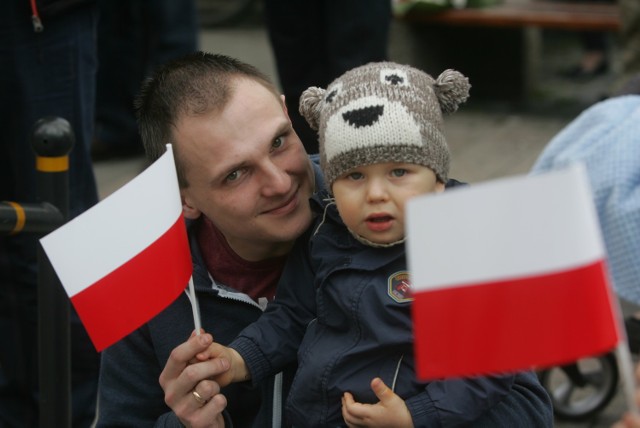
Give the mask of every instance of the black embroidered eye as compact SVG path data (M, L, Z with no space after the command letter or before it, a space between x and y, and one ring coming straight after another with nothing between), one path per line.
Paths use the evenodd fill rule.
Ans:
M336 95L338 90L334 89L326 96L325 101L327 103L331 103L333 99Z
M385 76L385 80L393 85L396 85L404 83L404 81L403 77L402 77L397 74L392 74Z
M410 79L405 70L396 68L392 69L385 69L381 70L380 75L380 82L385 85L390 85L396 87L409 87L410 83Z

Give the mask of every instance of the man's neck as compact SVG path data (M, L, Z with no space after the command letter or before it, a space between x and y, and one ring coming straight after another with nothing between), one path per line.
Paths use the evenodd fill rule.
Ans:
M229 248L233 252L242 259L249 262L258 262L273 258L287 255L294 245L294 242L277 242L279 243L251 240L237 240L229 239L209 219L203 216L202 221L206 223L208 228L217 235L218 239L224 240Z
M286 256L277 257L274 252L267 253L262 257L255 261L248 260L231 248L222 234L210 221L202 217L196 233L203 260L208 271L218 283L225 285L248 295L257 302L260 297L265 297L270 300L274 297L276 286L286 260Z

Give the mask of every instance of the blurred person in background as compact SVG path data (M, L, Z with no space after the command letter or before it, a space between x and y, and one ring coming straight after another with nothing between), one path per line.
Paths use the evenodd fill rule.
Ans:
M351 68L371 62L378 62L388 59L388 46L389 32L392 15L390 0L347 0L343 1L307 0L264 0L264 8L268 32L275 58L280 84L284 93L289 115L295 129L309 154L318 153L318 137L299 113L299 98L303 91L311 86L326 87L330 82Z
M626 81L621 90L612 97L588 108L556 135L545 148L533 167L533 172L541 172L563 167L578 161L585 163L588 174L607 252L607 261L616 294L624 300L640 307L640 208L640 72ZM634 354L640 352L640 313L636 312L625 318L625 326L630 349ZM628 412L615 424L615 428L640 428L640 415ZM640 382L640 365L635 374ZM640 408L640 389L637 393L637 401Z
M159 65L173 59L197 50L199 30L195 0L172 1L168 0L98 0L100 15L98 30L98 51L99 65L97 78L96 114L95 133L92 150L92 156L95 161L134 156L142 156L143 150L135 118L133 102L143 79L147 76Z
M0 92L3 101L0 106L0 199L25 203L37 203L35 154L31 147L31 132L36 121L47 116L60 116L71 124L76 141L69 155L69 213L72 218L94 205L99 200L89 152L93 129L95 94L97 9L94 1L86 0L16 0L3 3L3 12L0 16ZM39 426L39 376L57 375L50 373L38 373L37 247L39 235L27 233L0 237L0 426L26 428ZM99 358L76 314L71 311L71 364L72 418L73 428L90 427L95 416L99 362Z

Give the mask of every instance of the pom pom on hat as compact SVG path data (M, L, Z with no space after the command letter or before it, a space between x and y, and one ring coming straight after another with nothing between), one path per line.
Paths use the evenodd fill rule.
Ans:
M439 75L434 85L434 89L439 100L441 108L443 113L452 113L457 111L459 105L468 99L470 87L468 79L456 70L448 69Z
M321 103L325 93L324 89L316 87L310 87L304 91L300 98L299 109L300 114L305 118L313 130L318 130L318 123L317 121L320 115Z

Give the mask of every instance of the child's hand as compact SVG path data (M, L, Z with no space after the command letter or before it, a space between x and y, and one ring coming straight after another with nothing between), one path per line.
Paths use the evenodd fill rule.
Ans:
M196 361L201 362L217 359L223 359L229 362L229 369L225 372L218 374L211 379L215 381L222 387L234 382L238 382L250 379L250 375L243 359L237 351L231 348L227 347L213 341L205 351L201 352L196 355Z
M374 378L371 383L371 387L374 392L380 401L375 404L364 404L355 402L351 393L345 392L342 401L342 414L345 421L349 427L387 427L410 428L414 427L411 415L404 401L390 389L388 388L380 378Z

